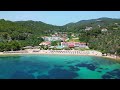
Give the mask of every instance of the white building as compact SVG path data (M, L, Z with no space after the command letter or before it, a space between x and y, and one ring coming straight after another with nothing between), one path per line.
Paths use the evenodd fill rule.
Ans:
M58 41L62 39L59 37L44 37L42 38L46 41Z
M101 31L106 32L107 30L108 29L105 28L101 29Z
M85 30L88 31L92 29L92 27L86 27Z

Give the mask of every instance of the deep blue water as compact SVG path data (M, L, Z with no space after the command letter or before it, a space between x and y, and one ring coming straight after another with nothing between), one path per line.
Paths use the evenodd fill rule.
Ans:
M120 63L116 61L104 58L91 56L72 56L54 55L22 55L18 56L0 56L0 79L120 79Z

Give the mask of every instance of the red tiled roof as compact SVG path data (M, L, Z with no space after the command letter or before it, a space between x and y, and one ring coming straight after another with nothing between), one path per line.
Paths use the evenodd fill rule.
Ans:
M74 47L74 45L70 44L72 45L67 45L70 47Z
M62 44L67 44L69 46L70 45L74 46L75 45L86 45L86 43L74 42L62 42Z

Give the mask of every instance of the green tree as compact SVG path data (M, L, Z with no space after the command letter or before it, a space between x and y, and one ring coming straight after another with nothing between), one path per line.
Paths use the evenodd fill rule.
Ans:
M52 46L56 46L61 43L60 42L60 41L52 41L51 44Z
M117 51L117 55L119 55L120 57L120 47Z

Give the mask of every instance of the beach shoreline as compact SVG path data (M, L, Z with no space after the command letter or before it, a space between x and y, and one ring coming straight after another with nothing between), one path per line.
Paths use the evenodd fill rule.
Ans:
M87 50L83 51L73 50L45 50L31 49L26 49L28 50L16 51L12 51L4 52L0 52L0 56L8 56L23 55L66 55L81 56L94 56L106 58L113 59L119 61L120 61L120 57L118 58L117 58L114 56L102 56L102 53L94 50Z

